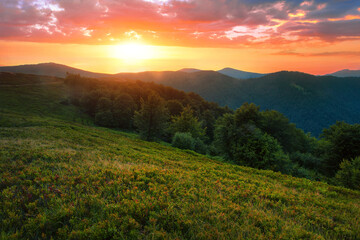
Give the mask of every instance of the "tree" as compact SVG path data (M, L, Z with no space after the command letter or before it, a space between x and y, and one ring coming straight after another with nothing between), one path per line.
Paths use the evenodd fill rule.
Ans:
M170 125L169 130L171 134L175 135L176 132L181 132L185 133L187 132L191 134L193 138L204 138L205 134L205 129L202 128L201 123L194 115L193 111L190 106L188 106L184 108L185 109L181 112L180 116L174 116Z
M250 104L246 102L243 105L235 111L235 122L236 126L240 126L243 124L249 124L258 125L258 124L260 120L260 107L252 103Z
M344 122L337 122L329 128L323 130L322 138L329 143L326 146L325 154L324 158L328 173L330 176L334 176L336 172L340 167L340 163L345 159L353 159L360 156L360 124L355 124L351 125Z
M238 164L256 168L261 169L268 169L276 171L280 171L286 173L290 172L290 161L288 155L284 154L284 153L280 145L276 139L266 133L262 133L262 131L256 128L252 131L245 131L242 136L237 138L237 142L236 147L232 149L233 161Z
M95 116L98 100L102 97L103 93L99 90L94 90L96 91L91 91L84 94L81 99L81 105L89 115L93 117Z
M134 113L136 106L136 105L133 99L130 95L126 93L122 93L115 98L113 105L114 120L115 120L118 126L118 127L126 129L131 128L133 120Z
M111 128L116 127L116 123L113 117L113 115L111 111L110 110L106 110L106 111L97 112L95 115L95 122L97 125Z
M285 151L289 153L296 152L307 152L311 151L311 144L314 140L311 137L304 133L304 131L298 128L296 128L295 124L289 122L288 118L287 118L281 113L277 111L273 110L269 110L260 112L260 121L258 126L262 131L267 133L277 139Z
M203 121L203 125L206 130L206 136L208 137L208 141L209 143L213 141L214 137L215 122L215 118L213 112L209 110L207 110L203 113L202 117Z
M233 159L232 150L235 139L235 131L234 114L226 113L216 121L215 126L214 135L214 139L215 143L214 144L220 153L229 159Z
M136 126L139 133L142 138L148 141L152 141L162 136L166 128L167 128L168 112L165 106L165 102L157 93L153 92L148 96L147 101L141 100L141 106L140 110L135 112L134 121L134 125Z
M195 148L195 140L189 132L176 132L172 140L172 146L178 148L183 149L187 149L194 150Z
M340 165L340 170L338 171L336 175L336 179L340 181L340 182L343 186L357 190L360 190L360 156L359 156L350 161L348 160L344 160Z
M168 100L166 104L170 114L170 116L176 116L180 115L180 114L182 111L184 107L183 106L180 101L176 100Z
M246 112L249 112L244 108L241 110L237 110L235 114L226 114L216 122L215 135L215 143L220 152L228 159L237 164L263 169L269 169L289 173L291 168L291 163L288 156L283 151L281 146L275 138L257 128L254 120L258 118L256 113L257 109L250 105L250 116L246 117Z
M112 102L109 98L105 97L101 97L97 102L96 107L96 112L98 112L111 111L112 107Z
M111 112L112 107L112 103L110 99L105 97L101 97L97 102L96 108L95 119L95 123L101 126L108 127L116 127L117 125L114 119L112 111Z

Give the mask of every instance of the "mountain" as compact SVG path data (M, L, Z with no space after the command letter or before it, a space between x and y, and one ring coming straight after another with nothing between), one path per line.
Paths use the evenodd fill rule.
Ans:
M326 128L338 121L345 121L349 123L358 123L360 118L360 78L341 78L330 76L315 76L298 72L289 72L285 71L271 74L255 79L245 79L241 81L224 75L214 71L202 71L193 73L173 72L150 72L126 74L118 74L117 76L123 79L151 81L176 88L188 92L193 92L197 93L209 101L217 102L221 105L235 109L241 106L245 102L252 102L261 106L262 109L273 109L279 111L284 114L299 127L316 136L320 134L323 128Z
M360 70L355 70L343 69L345 70L341 70L327 75L330 75L338 77L360 77Z
M38 76L26 76L15 74L7 74L6 86L0 86L0 138L1 142L0 161L0 195L1 239L64 239L254 239L358 239L360 232L358 221L360 192L315 181L293 177L268 170L264 171L235 165L189 151L177 149L157 143L141 141L136 134L98 127L81 111L66 102L68 91L62 80L55 84L29 85L24 79L37 84ZM50 83L54 78L43 79ZM17 86L7 86L8 81Z
M239 79L243 79L256 78L266 75L267 74L262 74L250 72L243 71L231 68L225 68L217 71L220 73L231 77L234 78Z
M317 136L321 133L323 128L326 128L338 121L345 121L349 123L358 123L360 118L360 78L351 77L347 78L342 78L331 76L315 76L298 72L279 72L266 75L258 78L238 80L215 71L199 71L190 73L181 71L168 71L150 72L109 74L98 74L102 79L131 80L139 80L158 83L188 92L193 92L197 93L207 100L218 103L223 106L227 105L231 108L235 109L241 106L245 102L252 102L261 106L262 109L273 109L281 112L300 128ZM50 71L45 69L43 70L53 76L56 71ZM65 72L71 68L67 67ZM37 67L37 65L31 65Z
M97 73L86 71L80 69L74 68L64 65L53 63L42 63L38 64L34 64L14 66L10 66L0 67L0 72L7 72L20 73L40 75L60 77L64 78L65 76L66 78L66 73L80 74L82 76L86 77L99 78L111 76L110 74Z
M203 71L198 69L192 68L184 68L177 71L190 73L201 71Z

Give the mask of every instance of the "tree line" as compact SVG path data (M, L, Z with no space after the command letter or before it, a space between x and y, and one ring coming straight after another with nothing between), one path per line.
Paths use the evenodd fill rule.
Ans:
M348 124L344 122L338 122L323 131L320 140L298 128L279 112L272 110L261 111L259 106L251 103L245 103L239 108L234 111L227 107L220 107L218 104L206 101L196 93L188 93L158 84L139 81L122 81L108 80L104 81L68 74L64 82L69 86L71 102L92 117L97 125L110 128L124 129L137 131L142 139L149 141L156 141L160 140L171 143L174 147L191 150L204 154L221 157L236 164L262 169L268 169L299 177L329 182L360 190L360 124Z

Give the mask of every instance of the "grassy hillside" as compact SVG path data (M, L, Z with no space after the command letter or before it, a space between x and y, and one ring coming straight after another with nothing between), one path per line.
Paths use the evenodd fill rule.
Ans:
M62 82L27 85L16 84L12 86L2 84L0 79L0 235L2 239L58 239L265 239L357 239L360 234L360 192L345 189L303 179L299 179L269 171L263 171L237 166L208 158L190 151L183 151L159 144L141 141L134 135L92 126L88 119L65 101L67 91Z

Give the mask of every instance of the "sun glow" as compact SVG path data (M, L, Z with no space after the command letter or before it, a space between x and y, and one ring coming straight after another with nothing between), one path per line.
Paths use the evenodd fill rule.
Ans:
M156 57L156 52L154 47L149 45L142 44L136 43L127 43L119 45L113 46L110 49L112 57L129 61L133 62L134 61L142 60L151 59Z

